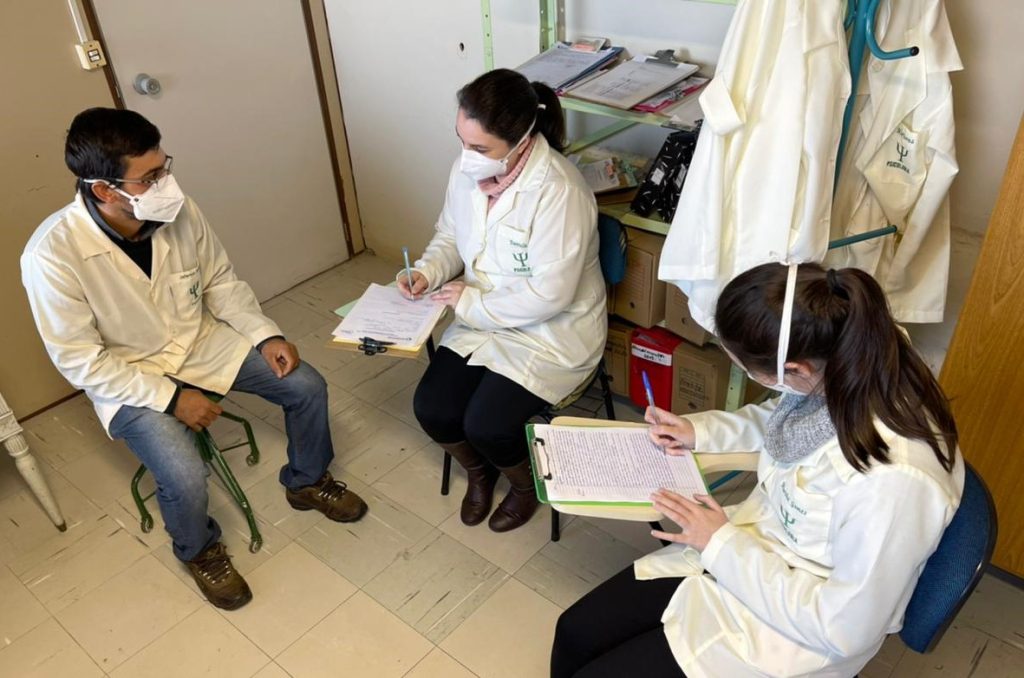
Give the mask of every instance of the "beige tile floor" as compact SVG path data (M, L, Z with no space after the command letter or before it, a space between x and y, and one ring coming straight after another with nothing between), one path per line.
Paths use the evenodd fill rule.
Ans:
M465 480L456 472L450 497L440 496L441 452L417 427L411 412L412 393L425 363L339 352L323 346L335 321L330 309L359 294L368 281L389 282L396 268L371 256L363 256L314 278L267 303L265 308L330 384L332 423L339 456L332 470L369 501L371 511L359 524L341 525L288 508L275 475L286 454L281 412L251 396L231 396L229 406L252 421L264 456L252 469L239 459L233 466L258 516L266 545L258 554L249 554L247 524L221 488L211 488L211 510L222 524L229 549L255 592L254 602L237 612L221 612L206 604L173 554L162 528L143 535L128 489L136 463L123 444L107 440L84 397L77 397L24 423L31 445L67 518L69 531L57 534L5 456L0 456L0 676L14 678L56 676L297 678L311 676L443 678L544 677L552 633L559 612L602 580L657 546L643 525L563 516L563 539L549 542L549 514L545 509L527 526L505 536L461 525L456 512ZM918 676L1024 677L1024 591L988 576L933 655L909 653L895 637L861 675L867 678ZM724 489L719 499L738 502L752 486L749 475ZM213 432L223 441L238 438L238 430L220 423ZM577 415L599 411L600 400L585 398ZM619 401L619 418L636 418L639 413Z

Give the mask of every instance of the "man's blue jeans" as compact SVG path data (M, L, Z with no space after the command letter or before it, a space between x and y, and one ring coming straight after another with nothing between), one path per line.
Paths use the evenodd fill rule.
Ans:
M161 513L172 540L175 556L184 561L192 560L221 538L220 526L208 514L207 469L198 452L195 433L174 416L145 408L122 406L109 425L113 438L123 438L131 450L154 476ZM282 467L279 477L285 487L295 489L313 484L322 477L334 455L329 426L326 382L315 369L304 362L285 378L279 380L259 353L254 348L246 358L231 389L256 394L284 408L286 429L288 464Z

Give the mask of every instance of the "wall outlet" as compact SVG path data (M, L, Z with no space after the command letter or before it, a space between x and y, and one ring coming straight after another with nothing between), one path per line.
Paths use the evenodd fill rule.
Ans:
M75 49L80 61L82 68L86 70L95 70L107 65L107 61L100 43L96 39L82 43L76 44Z

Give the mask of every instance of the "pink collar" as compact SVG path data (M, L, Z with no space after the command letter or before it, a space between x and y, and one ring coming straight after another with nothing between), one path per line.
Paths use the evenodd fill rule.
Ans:
M530 139L515 166L506 175L498 177L491 178L478 182L478 186L483 193L488 197L488 209L494 204L507 188L511 186L519 176L524 168L531 154L535 144L536 138L534 134Z

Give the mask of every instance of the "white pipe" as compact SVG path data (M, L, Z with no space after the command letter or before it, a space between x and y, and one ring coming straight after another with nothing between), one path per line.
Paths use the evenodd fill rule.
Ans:
M77 0L68 0L68 6L78 37L80 43L88 42L90 39L85 23L82 17L82 11Z

